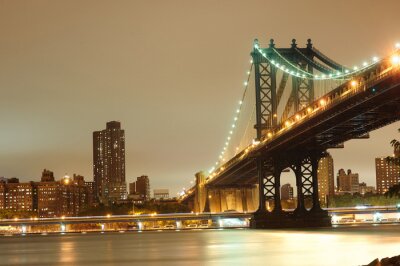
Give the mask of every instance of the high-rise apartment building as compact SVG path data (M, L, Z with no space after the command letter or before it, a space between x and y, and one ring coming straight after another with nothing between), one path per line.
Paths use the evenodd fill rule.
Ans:
M349 194L359 193L359 177L358 173L352 173L350 169L349 168L346 175L346 173L343 169L339 169L337 177L338 193L351 193Z
M130 196L138 200L145 201L150 200L150 184L149 179L147 175L143 175L139 177L137 177L137 180L131 183L129 183L129 192Z
M326 201L327 196L333 196L335 192L334 183L334 165L332 156L329 153L328 155L320 159L318 167L318 185L319 199L321 203L325 203Z
M148 176L144 175L138 177L135 185L135 192L139 194L141 198L143 198L145 201L150 199L150 184Z
M95 188L97 197L101 202L106 204L120 200L126 199L127 194L125 176L125 140L124 131L121 127L120 122L112 121L106 124L106 130L98 131L93 132L93 164Z
M400 166L396 164L393 162L387 160L387 157L380 157L375 159L376 175L376 183L377 193L379 194L383 194L392 186L400 183ZM395 150L394 153L394 158L398 158L400 157L399 150Z
M294 196L293 191L293 187L288 183L281 186L281 199L284 200L289 200L293 199Z

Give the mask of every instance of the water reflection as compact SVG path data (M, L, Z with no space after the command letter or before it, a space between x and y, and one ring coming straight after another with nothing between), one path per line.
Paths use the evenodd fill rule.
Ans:
M161 265L244 265L248 264L261 265L359 265L368 263L377 257L400 255L400 226L380 226L365 228L360 227L302 231L290 230L221 230L144 232L140 233L134 232L119 233L63 235L0 237L0 265L141 265L146 264Z
M59 263L75 263L76 261L76 256L75 258L76 252L76 247L75 245L76 241L68 241L70 240L64 241L66 240L61 239L60 247L60 251L57 253L59 256Z

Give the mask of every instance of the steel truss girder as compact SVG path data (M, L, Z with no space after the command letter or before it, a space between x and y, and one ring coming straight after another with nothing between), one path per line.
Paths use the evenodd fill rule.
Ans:
M292 90L286 104L282 114L281 121L283 122L289 117L291 113L296 112L303 108L309 104L314 101L314 85L313 80L292 76ZM304 70L306 70L312 74L313 67L304 62L299 59L293 59L298 66Z
M263 137L263 129L270 129L276 126L277 121L276 118L277 107L276 86L276 67L271 64L256 51L252 53L253 58L255 74L256 103L256 122L257 138L260 139Z
M312 80L296 77L293 76L293 94L295 95L294 100L294 112L296 112L303 108L309 104L313 101L314 101L314 85ZM306 64L301 62L298 63L301 68L305 70L307 67L309 72L312 72L312 66Z
M281 212L282 210L280 199L280 177L282 170L281 163L274 161L275 162L267 161L263 158L258 158L259 190L259 207L258 212L264 213L271 212ZM267 211L265 205L267 201L274 201L274 209L271 211Z
M311 159L310 157L305 157L301 162L300 168L301 180L301 186L302 194L306 197L312 196L313 192L314 194L313 187L313 177L312 179L313 169Z
M300 154L288 160L292 161L291 168L295 173L296 177L297 194L298 204L296 210L298 212L302 212L306 211L304 202L305 198L312 198L313 205L312 209L320 210L320 207L318 193L318 164L319 160L323 157L324 153L322 152L311 152L307 153Z

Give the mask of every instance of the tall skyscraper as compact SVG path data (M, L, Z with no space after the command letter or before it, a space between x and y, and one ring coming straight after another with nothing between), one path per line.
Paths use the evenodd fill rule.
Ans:
M121 127L120 122L114 121L106 123L106 130L98 131L93 132L93 165L96 194L100 202L107 204L113 202L126 198L125 163L125 140L124 131Z
M388 161L386 157L380 157L375 159L376 175L376 183L377 193L379 194L383 194L392 186L400 183L400 166L395 164L395 163ZM395 159L400 157L399 150L394 150L394 155Z
M326 199L326 196L333 196L335 192L334 185L334 165L332 156L329 153L328 155L320 159L318 167L318 183L319 199L321 203L325 203Z

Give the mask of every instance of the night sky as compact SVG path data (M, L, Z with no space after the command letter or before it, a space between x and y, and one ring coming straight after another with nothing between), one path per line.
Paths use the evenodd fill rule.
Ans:
M149 175L152 188L169 188L172 195L189 183L196 171L209 169L217 158L230 127L234 111L243 89L244 74L249 64L249 55L254 37L258 38L263 47L273 37L279 47L288 46L294 37L302 47L310 37L316 47L341 63L351 66L376 55L383 56L389 53L400 38L400 1L394 0L290 1L184 1L11 1L0 0L0 176L19 177L22 181L39 180L43 167L54 171L56 176L75 173L84 175L87 180L92 180L92 132L104 129L107 121L118 120L126 131L126 158L128 183L143 173ZM391 155L390 139L400 136L396 130L400 125L396 123L371 134L371 139L351 141L345 144L345 149L333 151L336 173L339 168L350 168L369 184L375 185L374 157Z

